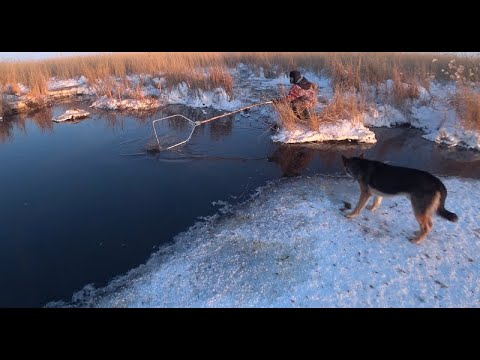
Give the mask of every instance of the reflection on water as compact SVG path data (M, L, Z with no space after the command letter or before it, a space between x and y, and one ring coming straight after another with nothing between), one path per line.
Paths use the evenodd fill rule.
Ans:
M269 156L269 161L273 161L279 165L282 171L283 176L288 177L293 177L301 175L305 171L312 160L314 156L314 152L309 149L305 147L293 146L286 145L282 145L277 148L270 158Z
M444 145L437 144L422 138L423 132L415 129L383 129L374 129L376 135L379 140L375 147L365 152L365 156L396 165L417 168L431 172L438 175L467 177L480 179L480 154L479 152L458 148L450 148Z
M391 129L372 129L376 134L377 144L363 144L351 142L331 142L316 144L292 144L279 146L269 159L279 165L283 172L284 176L294 176L317 173L331 174L344 172L340 156L359 156L362 152L366 158L385 162L394 165L416 168L431 172L438 175L467 177L480 179L480 153L464 149L449 148L443 145L436 144L421 137L423 133L419 130L406 128L395 128Z
M233 121L231 118L225 117L227 118L220 119L217 121L213 121L210 127L210 138L214 141L218 141L225 137L227 137L231 135L233 126Z
M45 108L40 111L36 112L33 116L33 120L41 130L43 132L48 133L52 133L53 131L53 122L52 120L53 116L53 112L52 108L48 107L49 108Z
M19 114L12 117L7 120L0 121L0 143L4 143L13 138L14 133L14 129L17 128L21 133L26 134L26 124L25 122L27 118L25 114Z
M11 121L0 121L0 143L4 143L13 136L13 129L14 123Z
M0 123L0 189L8 189L1 192L0 211L0 306L41 306L52 300L69 299L73 293L89 283L102 287L113 278L145 262L157 246L170 243L175 235L193 225L199 216L213 215L218 210L212 203L221 200L232 203L246 199L255 189L269 181L284 176L343 173L341 155L354 156L364 152L366 157L397 165L415 167L438 174L480 178L480 153L443 147L421 138L422 131L410 129L374 129L378 140L377 144L363 144L340 142L314 144L282 145L271 142L269 129L253 111L250 117L231 116L195 127L191 140L171 151L159 151L153 133L152 120L180 113L193 121L201 121L222 113L211 109L194 109L179 105L171 106L137 116L118 112L89 109L87 103L59 104L30 116L18 115ZM59 116L72 107L90 111L92 116L76 123L52 123L50 118ZM166 137L187 130L186 122L173 119L164 123ZM148 145L153 141L158 151L149 151Z
M54 116L54 108L50 107L46 107L28 114L30 113L20 113L9 117L3 121L0 121L0 143L3 143L13 138L15 132L14 129L18 129L23 135L27 135L27 121L35 124L42 133L53 133L54 129L54 122L51 120ZM57 110L58 115L61 114ZM70 108L67 104L67 109Z
M116 112L106 111L102 111L98 113L98 119L105 122L106 126L111 129L115 132L116 131L122 132L125 128L125 117L121 116L118 116Z

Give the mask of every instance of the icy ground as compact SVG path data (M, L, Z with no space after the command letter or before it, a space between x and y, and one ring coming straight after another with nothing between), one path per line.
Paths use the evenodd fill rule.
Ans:
M479 180L442 178L448 190L446 208L459 216L459 221L454 224L436 216L433 230L421 245L415 245L407 240L418 228L409 200L402 197L387 198L375 213L364 210L358 218L351 220L344 217L344 200L355 206L359 193L358 185L350 178L315 176L311 177L282 179L264 186L247 202L232 208L228 205L221 210L229 212L224 216L216 216L198 223L176 237L174 244L155 253L147 263L112 281L106 288L95 289L90 284L74 295L71 303L51 303L47 306L142 307L480 307L480 223Z

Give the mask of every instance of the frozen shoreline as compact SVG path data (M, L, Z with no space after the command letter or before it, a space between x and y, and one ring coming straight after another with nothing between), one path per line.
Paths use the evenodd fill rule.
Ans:
M176 236L174 244L164 248L153 255L147 263L114 280L106 288L96 289L90 285L73 295L71 303L51 303L47 306L114 307L480 307L480 284L477 280L480 273L480 229L478 223L478 200L473 194L480 184L478 180L451 178L442 178L449 192L446 208L458 214L459 222L454 224L436 216L433 230L421 245L414 245L407 240L418 227L408 199L400 197L387 199L375 213L366 210L355 220L346 219L341 209L345 200L354 205L358 197L358 185L350 179L339 177L314 176L276 181L258 189L256 195L245 203L232 208L227 206L228 215L220 218L216 215L205 221L199 222L186 231Z

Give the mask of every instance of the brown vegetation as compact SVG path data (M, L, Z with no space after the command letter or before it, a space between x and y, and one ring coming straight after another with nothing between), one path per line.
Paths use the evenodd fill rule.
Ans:
M339 85L343 88L353 88L360 90L363 81L370 84L382 82L393 77L395 69L400 70L406 79L418 77L419 81L433 75L439 80L448 80L451 74L445 74L453 58L458 64L463 63L470 80L476 81L480 77L478 57L461 57L449 55L418 53L217 53L202 52L204 53L117 53L50 59L38 61L0 62L0 84L12 84L21 83L28 86L32 92L42 94L46 93L46 82L52 77L63 79L85 76L92 82L98 79L105 79L110 76L122 78L134 74L167 75L169 84L177 84L184 81L200 88L224 87L229 93L232 85L232 78L225 69L243 63L255 69L263 68L266 76L274 76L300 67L331 76L334 80L335 85Z
M331 102L326 105L319 113L313 109L307 111L309 115L306 119L301 119L296 116L288 102L280 102L274 105L275 108L281 120L281 126L288 131L292 131L301 127L310 129L316 131L323 125L331 125L346 120L353 122L363 123L362 114L366 107L365 98L354 91L349 91L345 90L339 85L336 86L334 97Z
M31 98L40 98L47 93L47 83L52 76L60 79L77 78L83 74L94 87L98 95L121 99L125 92L137 99L144 97L140 84L129 81L126 75L143 75L142 83L152 82L152 76L162 76L166 81L163 86L170 88L184 82L192 91L222 88L233 98L234 81L228 69L243 63L257 73L261 67L266 77L273 77L296 68L307 69L330 77L336 90L335 99L324 110L321 114L312 114L309 126L315 128L322 123L335 121L347 113L354 117L364 107L366 92L365 85L384 83L388 79L392 79L394 83L392 101L399 106L419 96L418 83L427 88L433 79L440 81L456 81L464 85L470 85L480 80L480 63L478 57L468 57L449 54L415 53L295 53L288 52L225 53L201 52L203 53L115 53L43 60L42 61L0 62L0 92L7 94L20 94L19 84L29 86ZM473 108L473 94L463 92L458 101L462 113ZM287 128L294 127L297 119L288 115L288 106L284 109L279 105L278 109ZM471 110L468 117L463 116L469 124L475 124L475 111Z
M473 130L480 131L480 94L476 92L472 89L468 87L460 87L457 92L454 103L455 103L456 110L464 127L469 130Z

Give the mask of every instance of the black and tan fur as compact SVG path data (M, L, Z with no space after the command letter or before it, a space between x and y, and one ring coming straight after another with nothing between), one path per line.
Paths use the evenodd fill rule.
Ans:
M445 202L447 195L447 190L443 183L438 178L427 172L415 169L388 165L382 162L364 159L363 156L348 158L342 156L345 171L359 183L361 192L359 200L354 210L345 216L349 218L354 218L360 214L371 196L375 194L374 201L367 208L372 211L376 210L381 204L383 197L387 196L404 195L410 198L415 216L420 225L420 233L410 241L419 244L432 229L433 225L432 217L435 213L448 220L454 222L458 220L458 215L445 210Z

